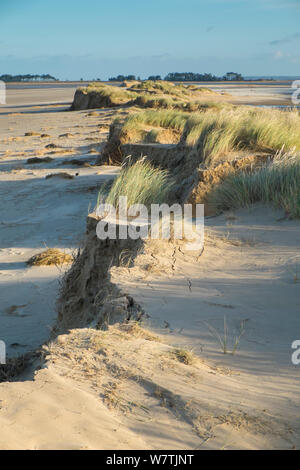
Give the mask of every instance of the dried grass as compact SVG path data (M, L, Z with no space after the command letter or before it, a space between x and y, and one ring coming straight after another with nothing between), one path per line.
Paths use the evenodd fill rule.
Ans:
M61 265L65 263L71 263L73 262L73 258L72 256L57 249L47 249L47 250L32 257L27 261L27 264L33 266L42 266L57 265Z
M196 359L195 355L190 351L183 349L175 349L171 354L180 362L185 364L186 365L190 365L194 363L195 363Z

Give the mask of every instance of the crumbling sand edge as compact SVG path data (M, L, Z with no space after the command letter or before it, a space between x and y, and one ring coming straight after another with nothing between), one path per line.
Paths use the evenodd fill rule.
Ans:
M90 214L87 218L86 238L84 248L77 258L68 272L64 276L57 304L58 318L52 332L54 336L73 328L82 328L88 325L101 328L111 324L131 320L139 320L145 313L135 302L132 297L121 292L110 280L109 270L111 266L119 266L124 263L131 264L141 246L141 240L133 240L129 238L125 240L119 239L113 240L109 239L101 240L96 236L96 227L99 220L94 214Z

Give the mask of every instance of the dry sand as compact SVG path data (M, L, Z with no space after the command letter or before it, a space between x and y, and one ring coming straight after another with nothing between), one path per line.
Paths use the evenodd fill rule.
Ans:
M203 254L198 260L182 249L173 255L173 270L167 265L163 250L155 246L149 250L148 257L142 256L136 260L136 268L122 272L114 267L112 281L133 297L149 315L152 330L165 336L169 344L192 351L209 364L221 369L229 368L232 372L229 377L219 376L213 384L211 380L202 381L195 395L195 399L212 407L226 407L234 412L242 411L268 422L275 433L284 428L293 430L275 438L270 431L263 432L255 446L270 448L289 447L289 442L299 446L300 403L299 399L300 369L291 363L291 343L298 338L300 329L299 310L300 225L298 221L282 220L284 213L255 205L251 210L241 210L233 214L207 219L206 224L207 238ZM216 426L216 436L209 441L208 448L223 446ZM232 431L232 447L243 447L241 436ZM227 355L219 341L225 340L224 319L227 331ZM162 276L154 275L159 270L166 273Z
M150 317L143 322L143 329L115 325L104 332L91 329L74 330L51 343L45 351L46 362L37 361L14 383L0 383L0 449L181 449L291 449L300 447L299 368L291 363L291 343L300 335L299 300L299 260L300 222L285 220L281 212L258 206L207 220L207 237L203 254L199 257L185 251L184 245L150 242L136 259L133 267L111 268L111 280L123 291L132 295ZM48 111L44 108L38 113L28 113L24 116L0 116L1 216L0 287L1 291L0 338L7 342L9 356L16 355L37 347L47 339L56 316L54 305L62 272L55 267L27 267L25 261L48 246L71 252L79 247L85 231L85 220L89 207L95 203L98 185L106 178L113 177L118 170L110 167L80 167L60 165L65 159L82 158L93 163L89 145L98 146L107 136L97 128L100 123L110 122L111 111L101 111L100 116L88 116L88 112ZM50 163L26 165L27 158L37 156L50 142L63 147L69 154L51 153L58 148L43 150L41 155L54 158ZM228 328L227 355L221 350L217 335L224 340L224 317ZM46 174L68 172L74 179L45 179ZM29 131L50 134L51 138L23 137ZM58 137L68 132L74 136Z

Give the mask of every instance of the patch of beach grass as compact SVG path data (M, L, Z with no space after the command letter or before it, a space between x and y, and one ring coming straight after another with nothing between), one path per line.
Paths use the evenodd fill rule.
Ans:
M172 355L180 362L186 365L190 365L194 363L196 360L196 358L194 354L190 351L183 349L174 349L176 350L172 351Z
M187 110L190 112L213 106L213 102L209 103L202 103L196 100L203 99L204 95L218 94L206 88L202 88L179 84L175 85L171 82L157 81L144 81L138 82L136 81L131 83L125 83L126 87L119 87L97 82L91 83L86 87L79 88L82 93L91 95L91 99L88 107L111 107L121 105L128 105L146 108Z
M145 133L143 137L143 142L148 143L154 143L171 144L175 144L179 142L181 134L177 131L172 129L156 128L154 128L149 131L145 131Z
M245 325L247 320L241 320L239 328L236 334L230 333L227 323L226 316L224 316L223 331L222 333L219 333L217 329L205 321L204 323L207 327L214 338L216 339L220 346L223 353L224 354L232 353L230 354L234 355L235 354L239 346L242 337L245 333ZM231 344L231 351L229 351L229 344Z
M91 83L86 87L81 89L85 94L89 94L93 93L97 96L97 100L100 107L111 107L115 106L128 104L138 96L134 92L115 86L107 85L100 83Z
M169 109L174 107L175 105L175 101L171 98L166 97L162 95L163 96L157 96L153 97L145 94L141 94L135 99L134 104L136 106L144 108L154 108Z
M133 165L123 169L113 183L109 191L106 185L99 190L98 203L105 202L112 205L117 209L120 196L127 196L127 202L128 206L135 204L143 204L150 209L151 204L168 202L171 192L174 186L174 181L166 170L155 168L148 162L141 160Z
M137 132L145 126L151 126L177 130L178 131L182 131L189 117L189 114L183 112L171 110L160 110L156 111L150 110L146 110L146 111L138 113L133 114L127 117L122 127L122 134L125 135L129 134L133 132Z
M35 266L61 265L65 263L71 263L73 262L73 258L72 256L57 249L47 249L41 253L37 254L30 258L27 262L28 265Z
M254 203L259 202L272 205L284 209L291 218L300 218L300 158L295 157L281 160L276 160L271 164L250 173L239 173L231 175L213 189L209 196L208 201L219 211L230 209L236 209L242 207L247 207Z
M201 153L203 160L210 164L216 161L221 157L235 150L244 150L261 151L275 153L284 147L286 151L293 149L300 150L300 116L298 111L292 111L288 112L279 110L244 107L228 109L210 110L204 113L193 114L186 123L184 131L186 137L185 141L187 146L196 147L199 153Z
M191 85L181 84L174 84L174 83L161 80L154 81L150 80L146 80L133 84L131 88L144 92L153 94L158 93L180 98L184 99L188 98L190 99L194 98L203 94L218 94L210 89Z
M160 338L144 328L137 322L132 321L128 323L120 324L119 327L120 331L125 333L131 338L133 337L138 338L145 339L143 340L150 341L161 342L161 338Z
M153 95L141 94L135 100L133 104L138 107L144 108L165 109L176 110L190 112L196 112L206 110L212 108L216 109L220 109L225 107L228 108L232 106L228 103L224 103L215 101L201 101L192 99L186 100L186 96L184 100L170 96L166 95L155 95L153 98Z

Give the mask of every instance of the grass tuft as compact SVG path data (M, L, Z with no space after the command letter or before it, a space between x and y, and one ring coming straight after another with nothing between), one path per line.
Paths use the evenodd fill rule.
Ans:
M253 203L260 202L273 205L280 208L284 209L291 218L300 218L300 159L295 157L293 158L280 160L266 166L251 173L239 173L231 175L227 178L219 185L215 187L209 196L209 202L213 204L218 211L247 207Z
M206 165L211 165L225 158L231 153L241 151L261 152L275 154L283 148L287 151L294 149L300 150L300 115L298 111L285 111L273 109L264 109L248 107L235 107L222 103L198 104L202 106L201 111L193 112L187 112L193 108L194 103L189 103L183 110L173 109L146 110L129 116L122 125L121 135L129 142L143 141L152 129L158 128L171 129L181 133L183 141L187 147L195 149ZM144 99L141 95L140 100Z
M73 261L73 257L71 255L64 253L57 249L47 249L47 250L32 257L27 261L27 264L32 266L55 265L61 265L65 263L70 263Z
M194 363L196 359L193 353L190 351L183 349L175 349L173 352L173 354L178 361L185 364L186 365L190 365Z
M174 187L174 182L167 171L158 168L154 168L150 163L142 160L127 168L122 169L119 175L115 180L109 190L106 184L100 191L98 198L98 203L105 202L112 205L117 209L120 196L127 196L128 207L134 204L144 204L148 209L153 204L160 204L168 201L172 190Z
M245 107L238 107L230 109L210 110L206 112L194 114L187 120L184 132L186 137L186 146L196 147L198 152L202 155L203 160L208 163L212 163L228 153L239 150L261 151L275 153L279 151L283 148L287 151L293 149L300 150L300 116L298 111L292 111L288 112L274 109L264 109Z

